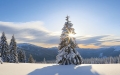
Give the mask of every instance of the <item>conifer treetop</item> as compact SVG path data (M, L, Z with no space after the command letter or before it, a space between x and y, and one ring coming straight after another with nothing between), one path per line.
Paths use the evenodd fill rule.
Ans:
M69 22L69 16L67 14L66 19L66 21Z

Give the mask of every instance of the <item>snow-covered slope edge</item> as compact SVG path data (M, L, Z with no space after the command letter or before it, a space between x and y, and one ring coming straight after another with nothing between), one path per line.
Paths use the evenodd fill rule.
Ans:
M29 55L32 54L33 58L38 62L39 62L43 61L44 57L47 61L55 61L56 59L57 53L58 55L58 51L57 47L49 48L45 48L37 46L32 44L26 43L21 43L17 45L18 47L25 51L26 55L26 58L29 58ZM103 58L101 57L112 57L110 56L114 57L119 56L120 52L120 46L114 46L116 47L113 46L111 47L106 48L92 49L88 49L84 48L86 49L80 48L76 48L76 49L80 54L82 57L83 58L99 57ZM102 52L102 56L101 54Z
M120 64L88 64L76 65L78 66L74 65L64 65L48 64L38 64L22 63L17 64L9 63L3 63L5 64L0 64L0 75L120 75Z

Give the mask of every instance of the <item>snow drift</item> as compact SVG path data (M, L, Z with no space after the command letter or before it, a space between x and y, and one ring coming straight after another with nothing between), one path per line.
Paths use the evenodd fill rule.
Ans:
M0 75L120 75L120 64L88 64L76 65L78 66L74 65L65 65L49 64L38 64L22 63L15 64L13 63L2 63L4 64L0 64Z

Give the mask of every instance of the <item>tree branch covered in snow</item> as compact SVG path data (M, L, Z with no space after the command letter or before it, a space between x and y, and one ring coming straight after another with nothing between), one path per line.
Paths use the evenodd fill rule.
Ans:
M1 37L0 44L0 49L1 57L3 61L4 62L17 63L19 62L18 58L18 55L20 55L17 50L18 50L17 47L17 45L13 34L12 38L10 42L10 44L8 47L7 39L4 32L3 32ZM26 58L25 52L22 52L24 56L24 59L27 59ZM19 57L20 60L22 58L20 57ZM25 61L26 61L27 60L25 60Z
M74 49L78 47L75 40L74 35L76 34L74 30L75 29L71 27L74 25L70 22L72 21L69 21L69 16L67 16L66 19L67 22L65 22L64 27L61 29L63 30L61 35L60 38L60 43L58 47L59 51L58 50L58 55L56 57L57 60L56 60L58 64L64 65L75 64L76 65L81 64L82 60L81 56L80 55L80 54Z

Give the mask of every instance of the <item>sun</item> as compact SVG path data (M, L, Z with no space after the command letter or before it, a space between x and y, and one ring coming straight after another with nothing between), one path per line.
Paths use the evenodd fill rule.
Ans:
M68 34L69 36L70 37L74 37L74 34L70 34L72 33Z

